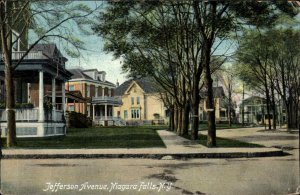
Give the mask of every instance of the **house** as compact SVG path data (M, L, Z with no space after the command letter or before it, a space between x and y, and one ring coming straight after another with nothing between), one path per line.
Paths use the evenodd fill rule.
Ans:
M214 101L215 111L216 123L225 122L229 121L228 120L227 104L223 87L219 86L220 87L213 87L213 91ZM207 104L205 92L201 91L200 94L201 99L199 107L199 111L200 121L207 121L207 108L206 104Z
M141 78L139 79L131 79L125 82L116 88L115 95L119 97L122 102L121 106L114 110L116 116L121 118L127 122L127 124L146 124L161 123L165 123L166 119L166 109L163 102L160 98L160 94L157 86L155 86L154 82L147 78Z
M77 101L67 102L67 111L73 111L85 114L93 119L93 123L96 125L108 126L109 125L118 125L119 121L114 115L114 108L121 106L121 101L114 97L116 85L106 80L106 71L99 71L96 69L89 69L85 70L80 68L74 68L68 70L73 74L71 78L66 84L67 93L72 93L82 97L86 101Z
M248 98L242 101L242 102L240 105L240 113L239 118L240 116L240 122L242 122L242 113L244 110L244 122L247 124L268 124L267 106L266 99L261 97L256 96L252 96ZM273 116L272 114L273 112L270 107L270 111L271 113L270 115L271 119L271 123L272 121Z
M17 137L42 137L47 136L62 135L66 134L65 115L65 82L71 77L71 73L65 69L65 64L67 60L61 53L55 44L38 44L28 53L19 66L15 69L14 74L15 98L16 105L20 108L16 108L16 129ZM7 135L7 114L5 108L0 109L0 126L3 136ZM19 60L24 53L21 47L16 47L17 50L12 53L13 62ZM2 60L2 56L0 56L0 76L4 77L4 63ZM1 86L0 87L3 98L0 100L4 100L5 89L4 82L0 81ZM44 95L46 91L50 91L48 98ZM61 97L57 97L57 92L60 92Z

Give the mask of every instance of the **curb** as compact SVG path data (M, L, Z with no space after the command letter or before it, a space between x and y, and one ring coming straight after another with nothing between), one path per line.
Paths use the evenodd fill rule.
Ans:
M277 151L252 152L240 152L218 153L174 153L152 154L6 154L2 155L2 159L102 159L106 158L110 159L129 158L134 158L157 159L161 159L166 156L170 156L174 159L191 158L244 158L265 157L282 156L287 155L281 149Z

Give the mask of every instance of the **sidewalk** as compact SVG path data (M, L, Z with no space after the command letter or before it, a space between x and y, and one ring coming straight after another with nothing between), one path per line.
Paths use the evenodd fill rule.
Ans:
M176 158L174 159L187 158L230 158L255 157L278 156L284 155L282 150L274 148L208 148L190 140L177 136L175 133L163 130L157 131L167 147L165 148L153 148L131 149L57 149L3 149L3 159L34 159L73 158L138 158L169 159Z

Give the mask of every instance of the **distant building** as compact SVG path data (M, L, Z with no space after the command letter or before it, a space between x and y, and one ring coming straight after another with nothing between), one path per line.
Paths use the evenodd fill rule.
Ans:
M92 118L95 125L101 125L105 126L112 125L117 125L118 119L114 117L114 108L121 106L121 101L114 97L115 91L116 86L112 83L106 80L106 72L95 69L90 69L86 70L78 68L74 69L68 69L73 75L69 81L66 84L67 93L75 93L86 101L75 100L72 102L67 102L67 111L73 111L78 112L84 114Z
M268 124L268 117L270 117L272 124L273 118L273 111L271 105L270 108L270 116L268 116L267 112L267 108L266 99L261 97L256 96L252 96L242 101L240 105L239 121L241 122L243 121L242 117L242 113L244 110L244 123L249 124ZM280 108L278 106L277 104L277 111L278 115L281 115L281 122L285 122L285 108L281 106L280 107ZM279 118L279 116L276 117Z
M213 87L213 91L214 101L215 111L216 123L223 122L227 122L228 120L228 111L227 113L228 107L228 102L226 102L225 94L224 91L223 87ZM206 96L205 92L201 91L200 94L201 99L199 107L199 120L202 121L207 121L207 103Z
M122 105L114 110L116 116L121 118L129 124L146 124L161 123L165 123L166 119L166 109L163 102L160 97L160 94L157 87L154 82L147 78L143 78L139 79L132 79L125 82L116 88L115 95L119 97L120 100L122 100Z

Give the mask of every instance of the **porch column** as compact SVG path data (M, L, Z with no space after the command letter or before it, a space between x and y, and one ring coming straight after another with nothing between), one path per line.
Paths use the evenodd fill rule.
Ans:
M44 114L44 75L43 71L39 71L39 122L44 122L45 115Z
M65 101L66 103L65 89L65 83L63 80L62 84L61 88L62 86L62 107L63 113L65 116L66 110L66 105Z
M53 111L52 118L53 116L52 120L55 121L56 119L56 81L55 77L53 78L52 79L52 101Z
M93 117L92 115L93 118L93 122L95 119L95 105L93 105Z
M102 91L102 97L104 97L104 93L105 91L103 86Z
M105 120L107 120L107 104L105 104L105 114L104 112L105 116Z
M112 114L111 116L114 117L114 106L112 104L112 110L111 108Z

